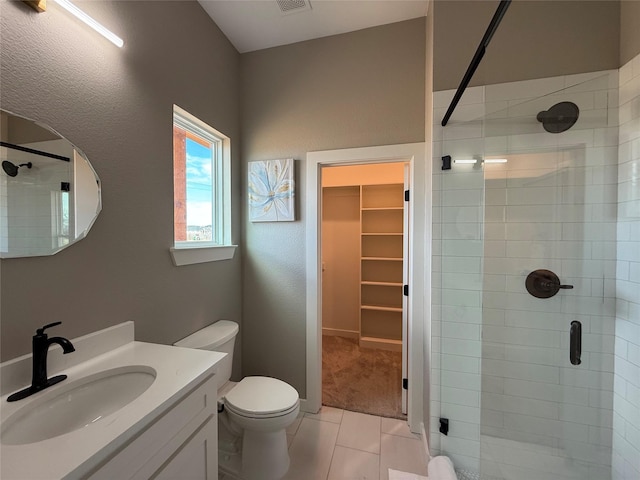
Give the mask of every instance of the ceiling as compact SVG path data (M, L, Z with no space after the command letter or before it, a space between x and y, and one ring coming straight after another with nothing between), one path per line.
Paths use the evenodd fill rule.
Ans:
M240 53L248 52L362 29L421 17L426 15L428 0L197 0Z

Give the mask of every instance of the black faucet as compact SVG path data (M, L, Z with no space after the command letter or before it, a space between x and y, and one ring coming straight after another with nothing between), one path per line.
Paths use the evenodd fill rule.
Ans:
M61 324L63 322L56 322L44 326L38 329L32 339L33 352L32 377L32 385L11 395L6 400L10 402L20 400L60 382L68 377L65 375L60 375L48 378L47 373L47 357L49 346L54 343L59 344L63 350L63 354L67 354L76 350L73 345L68 339L61 337L49 337L44 333L45 329Z

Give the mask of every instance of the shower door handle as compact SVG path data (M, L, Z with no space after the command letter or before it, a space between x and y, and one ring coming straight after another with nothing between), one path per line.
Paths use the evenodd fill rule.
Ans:
M570 360L571 364L576 365L581 365L581 340L582 332L581 323L578 321L572 321L570 329Z

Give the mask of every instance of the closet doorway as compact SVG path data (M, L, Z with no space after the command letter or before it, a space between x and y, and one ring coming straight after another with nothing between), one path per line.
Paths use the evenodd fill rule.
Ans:
M322 280L322 403L329 406L386 417L406 419L407 407L406 391L402 388L403 378L407 378L407 308L403 289L407 282L408 203L409 165L405 162L323 167L322 173L322 206L321 235Z
M424 307L430 303L430 276L425 273L431 271L431 251L426 226L430 224L431 195L426 195L425 179L431 178L431 164L425 160L425 143L401 144L308 152L306 156L305 171L306 204L304 208L306 221L306 305L307 341L306 346L307 374L306 397L302 405L303 411L315 413L319 411L322 403L322 286L322 177L330 167L382 163L405 163L409 165L409 185L410 195L408 248L406 252L411 260L405 263L408 270L409 297L405 297L407 316L406 331L408 361L407 370L407 422L412 432L424 434L424 380L429 371L425 365L425 345L429 345L430 334L429 321L430 310Z

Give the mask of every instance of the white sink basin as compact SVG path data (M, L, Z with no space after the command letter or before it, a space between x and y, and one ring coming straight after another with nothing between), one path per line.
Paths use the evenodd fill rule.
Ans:
M130 403L148 389L155 380L156 372L153 368L141 365L134 365L107 370L72 381L68 379L61 383L61 387L49 392L45 391L35 395L40 397L29 403L9 417L2 424L0 436L1 443L11 445L20 445L38 442L80 429L99 421Z

